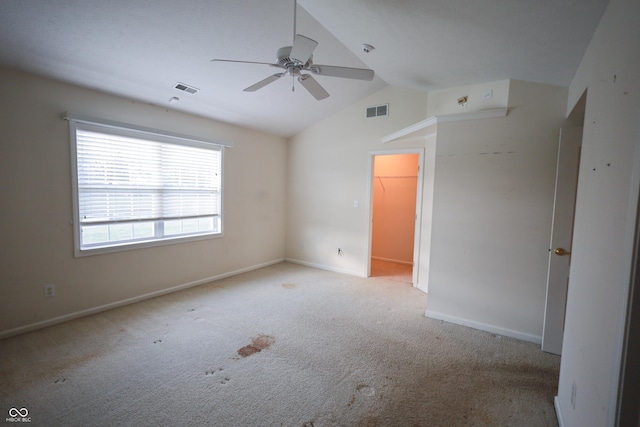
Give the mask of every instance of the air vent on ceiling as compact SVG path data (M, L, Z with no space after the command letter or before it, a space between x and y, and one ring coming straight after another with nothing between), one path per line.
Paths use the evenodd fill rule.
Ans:
M388 116L389 105L387 104L383 104L385 105L381 105L369 107L366 108L366 118L371 118Z
M198 92L200 90L196 88L185 84L183 83L177 83L175 86L176 89L192 94L194 94Z

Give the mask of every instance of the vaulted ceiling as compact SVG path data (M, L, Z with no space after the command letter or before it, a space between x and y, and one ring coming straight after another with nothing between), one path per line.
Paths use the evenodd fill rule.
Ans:
M608 0L299 0L296 30L319 43L313 54L313 63L374 69L376 76L372 82L321 76L315 78L332 96L318 102L294 78L283 78L253 93L242 90L277 71L265 65L210 62L216 58L274 63L278 48L292 44L294 0L1 0L0 5L0 64L91 88L288 137L388 85L427 90L513 78L568 87ZM174 88L179 82L199 89L194 95ZM373 45L376 49L365 54L362 43Z

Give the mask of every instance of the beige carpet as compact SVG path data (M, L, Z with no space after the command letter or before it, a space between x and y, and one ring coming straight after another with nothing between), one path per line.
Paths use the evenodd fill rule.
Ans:
M11 408L27 408L33 426L395 426L557 426L553 406L560 358L539 351L539 346L423 317L428 297L415 288L382 278L365 279L283 263L263 269L23 335L0 341L0 410L6 415Z
M391 280L411 284L412 280L413 266L399 263L376 259L371 259L371 268L370 273L372 277L382 277Z

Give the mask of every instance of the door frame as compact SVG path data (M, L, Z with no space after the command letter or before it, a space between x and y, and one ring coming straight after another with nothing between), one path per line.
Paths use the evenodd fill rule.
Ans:
M374 174L374 160L376 156L410 154L418 154L418 171L416 195L416 212L414 232L413 267L412 268L412 285L417 288L419 277L420 243L422 215L422 200L423 188L424 166L424 148L409 148L407 149L400 149L373 151L368 151L367 176L367 201L369 228L367 235L367 243L366 276L371 277L371 264L372 246L374 186L373 188Z
M640 165L640 123L639 117L634 159L632 173L632 186L630 197L634 211L630 211L630 215L635 216L634 232L630 234L632 240L629 244L632 249L632 255L629 261L629 287L621 306L625 308L624 318L620 321L622 333L618 337L619 346L616 352L620 364L616 367L617 373L615 377L616 396L615 426L640 424L640 409L637 404L640 393Z

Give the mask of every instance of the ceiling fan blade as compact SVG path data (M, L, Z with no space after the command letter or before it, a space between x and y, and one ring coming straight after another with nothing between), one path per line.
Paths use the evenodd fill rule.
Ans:
M309 67L309 71L317 75L363 80L372 80L374 76L374 71L369 69L354 68L314 64Z
M311 75L303 74L298 77L298 80L302 85L306 89L318 100L322 100L330 96L329 94Z
M277 67L278 67L278 64L268 63L262 62L244 61L234 60L216 59L212 59L211 62L220 62L241 63L252 64L267 65Z
M264 79L257 83L243 90L246 92L253 92L277 80L282 77L285 73L278 73Z
M300 64L306 64L318 44L316 41L301 35L297 34L294 39L294 42L290 54L290 58L300 62Z

